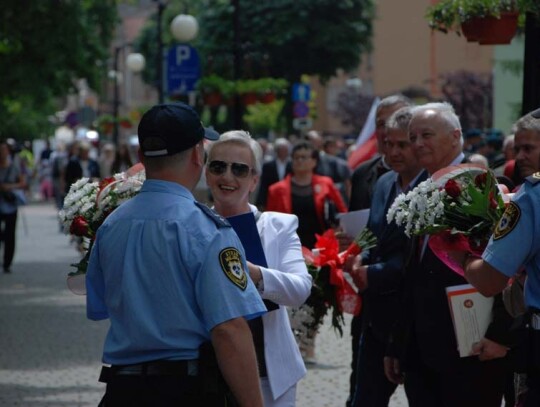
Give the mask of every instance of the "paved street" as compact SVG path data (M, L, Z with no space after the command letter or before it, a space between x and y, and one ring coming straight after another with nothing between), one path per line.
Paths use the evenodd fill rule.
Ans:
M85 298L71 293L66 286L66 276L70 269L69 264L78 261L78 254L67 237L59 233L53 205L33 204L22 209L19 217L16 255L12 274L0 274L0 406L77 406L82 407L97 406L105 386L97 382L100 366L101 347L108 323L87 321L85 315ZM299 385L297 406L302 407L343 406L347 397L350 357L350 337L347 333L340 339L329 326L323 326L316 347L318 364L309 368L308 375ZM408 406L400 388L394 396L390 406Z

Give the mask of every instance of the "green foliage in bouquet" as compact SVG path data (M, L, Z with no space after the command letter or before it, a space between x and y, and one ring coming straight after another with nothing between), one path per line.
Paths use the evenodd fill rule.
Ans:
M443 177L436 181L430 179L423 182L407 194L398 196L389 210L387 216L388 222L394 221L400 226L404 226L406 235L432 235L441 232L448 231L452 234L460 234L478 242L483 242L489 239L495 226L505 210L505 205L501 194L498 189L496 179L492 172L476 168L465 170L451 176Z
M330 284L330 266L323 266L319 268L313 265L308 265L308 271L313 279L311 294L305 304L312 308L312 320L305 323L306 327L310 330L317 330L322 324L324 318L331 308L332 319L331 324L334 329L341 337L343 334L343 327L345 323L343 313L339 311L339 307L335 293L335 287Z

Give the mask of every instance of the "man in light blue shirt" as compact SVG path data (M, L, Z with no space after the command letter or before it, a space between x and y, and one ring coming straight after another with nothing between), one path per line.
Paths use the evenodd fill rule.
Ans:
M144 114L139 125L140 158L145 166L146 180L138 195L115 210L99 229L92 251L87 276L87 316L95 320L109 318L111 325L105 341L103 361L112 365L108 372L105 405L205 405L201 393L203 374L197 374L200 345L211 340L223 375L239 404L253 406L262 405L254 349L250 331L245 320L263 314L266 310L255 287L247 275L244 251L238 238L228 222L195 200L190 192L198 182L204 163L203 138L217 140L218 134L204 129L196 112L185 104L176 103L155 106Z
M466 253L454 254L454 258L462 264L467 280L485 296L492 296L504 290L510 278L516 275L524 265L527 276L524 292L525 303L529 313L527 345L520 345L526 349L527 365L527 389L524 406L540 406L540 240L538 234L540 230L540 172L536 172L540 163L527 159L537 152L535 146L540 139L540 108L521 118L516 124L521 139L520 161L526 163L529 174L519 191L508 205L495 230L481 259L473 258Z

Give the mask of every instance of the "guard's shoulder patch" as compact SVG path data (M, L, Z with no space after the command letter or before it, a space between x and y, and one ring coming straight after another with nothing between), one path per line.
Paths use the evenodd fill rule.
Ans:
M514 202L510 202L507 207L504 213L498 223L495 229L493 236L494 240L502 238L511 232L515 227L521 215L521 211L518 205Z
M229 247L222 250L219 254L219 260L222 270L226 276L230 281L241 289L245 290L247 286L247 275L244 269L240 252L236 248L232 247Z
M212 209L208 207L204 204L199 202L195 202L196 205L215 223L218 228L229 227L231 227L230 223L223 217L218 214Z
M534 185L540 182L540 172L535 172L535 173L526 178L526 181Z

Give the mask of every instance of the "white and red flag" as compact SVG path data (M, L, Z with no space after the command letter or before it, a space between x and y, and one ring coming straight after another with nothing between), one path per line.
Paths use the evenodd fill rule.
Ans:
M368 160L376 154L378 150L376 134L376 111L380 100L377 96L373 102L367 118L361 131L360 132L355 144L355 150L349 155L348 162L349 167L354 170L357 167L363 162Z

